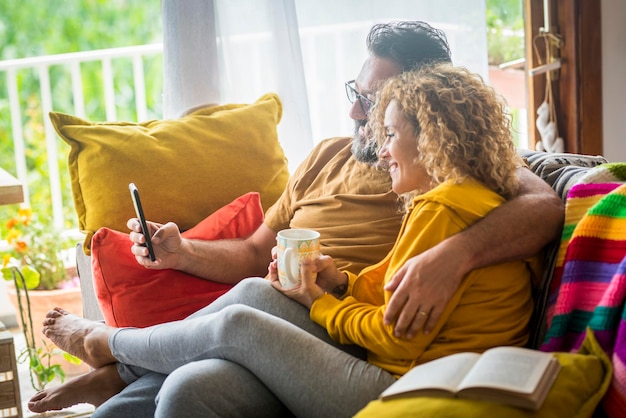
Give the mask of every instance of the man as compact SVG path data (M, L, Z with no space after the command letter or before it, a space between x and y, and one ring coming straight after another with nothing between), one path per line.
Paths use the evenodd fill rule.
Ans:
M450 61L449 47L443 33L422 22L398 22L374 26L367 38L369 56L355 81L346 83L346 90L353 105L349 113L356 126L354 138L333 138L320 143L292 176L282 196L267 213L264 223L248 238L243 240L195 241L182 239L176 224L149 225L158 261L150 262L137 221L130 219L132 250L139 263L149 268L174 268L210 280L234 284L246 277L266 275L277 231L291 227L300 227L318 230L321 234L322 252L332 256L340 267L358 273L362 267L376 263L386 255L395 240L401 220L387 173L376 170L376 148L368 139L366 121L377 90L388 77L433 61ZM444 307L464 276L473 269L510 260L525 258L536 253L559 233L563 218L563 204L549 186L525 168L519 168L520 188L517 196L491 213L481 222L412 259L396 274L386 289L394 293L384 320L393 326L398 337L410 337L423 328L424 332L432 330ZM166 376L151 373L142 377L98 408L94 416L153 416L154 399ZM169 403L201 399L204 386L188 380L184 392L188 397L178 400L167 399ZM170 383L167 394L161 393L159 398L172 397ZM340 296L346 289L336 288L331 291ZM244 388L238 394L246 397Z

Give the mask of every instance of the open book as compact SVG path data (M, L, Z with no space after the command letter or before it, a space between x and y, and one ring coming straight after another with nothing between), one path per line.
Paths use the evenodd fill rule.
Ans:
M467 398L497 402L535 410L540 408L557 376L561 366L552 354L519 347L497 347L487 350L483 354L471 353L460 353L451 355L414 367L383 392L379 397L384 400L401 397L420 396L441 396Z

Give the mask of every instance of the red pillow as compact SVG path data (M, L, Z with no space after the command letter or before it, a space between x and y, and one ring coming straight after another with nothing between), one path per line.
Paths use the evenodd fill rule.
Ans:
M145 327L184 318L192 313L209 304L233 286L204 280L177 270L153 270L147 269L137 263L130 250L131 245L128 234L119 232L106 228L100 228L92 238L92 266L95 292L106 323L118 327ZM245 237L254 232L263 221L263 213L259 193L251 192L240 197L215 212L191 229L182 233L183 238L213 240L219 239Z

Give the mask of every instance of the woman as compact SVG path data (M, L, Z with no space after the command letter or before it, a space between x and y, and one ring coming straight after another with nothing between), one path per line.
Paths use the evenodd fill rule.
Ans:
M514 147L504 106L488 86L466 70L446 65L438 65L392 78L381 90L371 118L373 131L380 144L379 156L390 173L393 190L403 198L407 212L396 245L383 261L362 271L358 276L338 271L330 257L324 256L303 266L303 284L287 291L278 284L275 261L269 265L271 286L278 291L272 301L264 294L264 306L254 301L254 292L273 291L263 279L247 279L214 303L185 320L143 329L116 329L70 315L59 309L49 312L43 332L61 348L87 361L96 371L34 396L28 407L35 412L56 409L81 401L99 404L141 375L153 371L169 375L159 395L156 416L220 416L220 412L237 404L241 415L272 416L289 413L299 416L352 416L414 365L463 350L480 352L497 345L525 345L532 307L530 286L531 266L520 260L473 271L465 278L432 332L405 339L393 335L393 325L384 325L383 316L390 293L382 290L385 283L407 260L476 222L513 195L516 187L515 169L521 163ZM199 371L198 380L219 385L231 385L238 393L231 399L215 396L207 389L202 399L186 400L184 391L171 392L168 380ZM354 344L366 349L367 361L346 353L338 344ZM341 300L324 291L344 285L349 289Z

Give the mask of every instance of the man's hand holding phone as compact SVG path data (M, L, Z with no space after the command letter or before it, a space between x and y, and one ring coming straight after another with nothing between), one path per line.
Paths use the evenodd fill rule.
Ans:
M147 221L143 212L143 208L139 199L139 193L135 192L137 188L131 183L129 188L133 202L137 201L139 203L136 207L137 217L128 220L127 226L131 231L129 235L130 239L133 244L131 250L139 264L147 268L156 269L179 269L180 260L183 243L183 239L178 227L175 223L171 222L164 224ZM150 254L155 256L153 259ZM156 254L159 255L157 260Z

